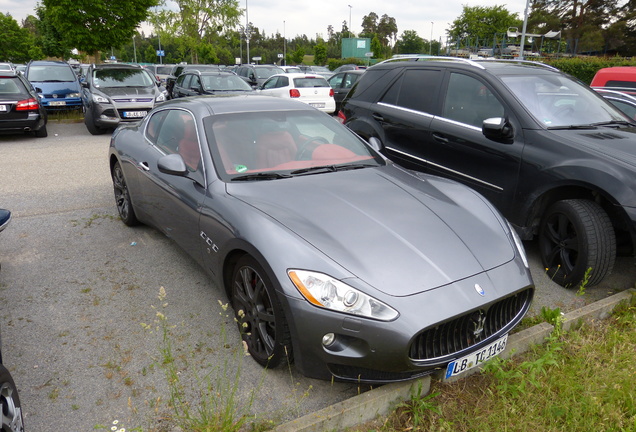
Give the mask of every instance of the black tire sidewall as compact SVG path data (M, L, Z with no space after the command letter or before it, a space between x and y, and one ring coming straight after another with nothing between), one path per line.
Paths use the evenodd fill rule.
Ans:
M12 390L12 398L16 408L21 408L21 404L17 388L13 379L9 372L4 365L0 364L0 389L6 386L10 387Z
M590 200L578 199L556 201L546 212L541 223L539 235L539 246L542 262L552 280L562 286L571 288L577 286L586 276L586 272L591 268L590 272L587 276L587 285L591 286L597 284L610 273L614 264L616 253L616 247L615 234L610 219L600 205ZM549 220L557 214L564 215L572 225L578 238L579 250L578 257L570 274L550 268L550 264L547 259L546 251L549 247L545 234L546 226Z

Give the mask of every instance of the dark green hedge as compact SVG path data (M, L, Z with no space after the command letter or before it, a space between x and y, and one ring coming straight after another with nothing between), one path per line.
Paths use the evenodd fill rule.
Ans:
M579 57L575 58L545 59L543 62L559 69L566 73L571 75L579 79L589 85L597 71L602 68L617 66L636 66L636 59L631 59L620 57L612 57L608 58L600 57Z

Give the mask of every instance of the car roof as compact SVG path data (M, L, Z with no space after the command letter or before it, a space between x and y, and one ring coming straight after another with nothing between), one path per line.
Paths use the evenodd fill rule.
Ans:
M40 65L65 66L70 66L67 62L63 61L47 60L33 60L29 62L29 65Z
M207 96L199 96L173 99L166 102L162 105L162 108L173 108L180 107L197 111L202 109L214 114L223 114L249 112L276 111L298 111L319 112L307 104L303 102L291 99L274 97L255 94L243 94L239 95Z
M533 68L533 73L540 73L544 71L547 73L560 72L558 69L540 62L522 60L506 59L468 59L456 57L426 56L405 56L403 57L396 57L377 64L367 69L390 69L408 67L422 66L428 63L432 65L441 65L454 68L463 69L474 70L478 69L491 71L494 75L505 74L524 74L528 73L528 69Z
M118 63L105 63L103 64L93 64L92 66L96 69L143 69L143 67L139 65L132 64Z

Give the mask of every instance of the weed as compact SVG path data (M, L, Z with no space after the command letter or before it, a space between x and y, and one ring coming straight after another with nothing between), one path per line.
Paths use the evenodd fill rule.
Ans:
M411 396L409 401L397 405L397 408L401 410L403 414L407 415L412 423L414 428L417 428L423 420L424 416L431 412L440 415L442 414L439 406L431 401L442 393L437 392L422 396L422 382L418 381L416 387L412 388Z
M589 267L584 274L583 278L581 282L577 291L577 296L581 296L585 295L587 285L589 284L590 274L593 268Z

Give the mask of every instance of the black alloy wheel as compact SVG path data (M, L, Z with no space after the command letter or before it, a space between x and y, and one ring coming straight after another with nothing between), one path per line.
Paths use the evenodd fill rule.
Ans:
M291 364L292 358L289 329L282 310L275 293L274 288L261 265L250 256L246 255L239 260L235 268L232 279L232 303L237 319L239 330L251 356L261 365L273 368L280 364L284 358Z
M4 366L0 364L0 403L2 411L1 412L1 427L0 431L5 432L24 432L23 419L21 409L21 405L17 389L13 380L8 371Z
M120 217L125 224L129 226L133 226L139 224L133 207L131 201L127 185L120 163L118 162L113 166L112 177L116 204Z
M612 224L607 214L599 204L589 200L574 199L559 201L553 204L545 214L541 224L539 238L539 245L542 261L548 276L557 283L568 288L578 287L582 282L589 286L597 284L607 275L611 273L616 258L616 240Z

